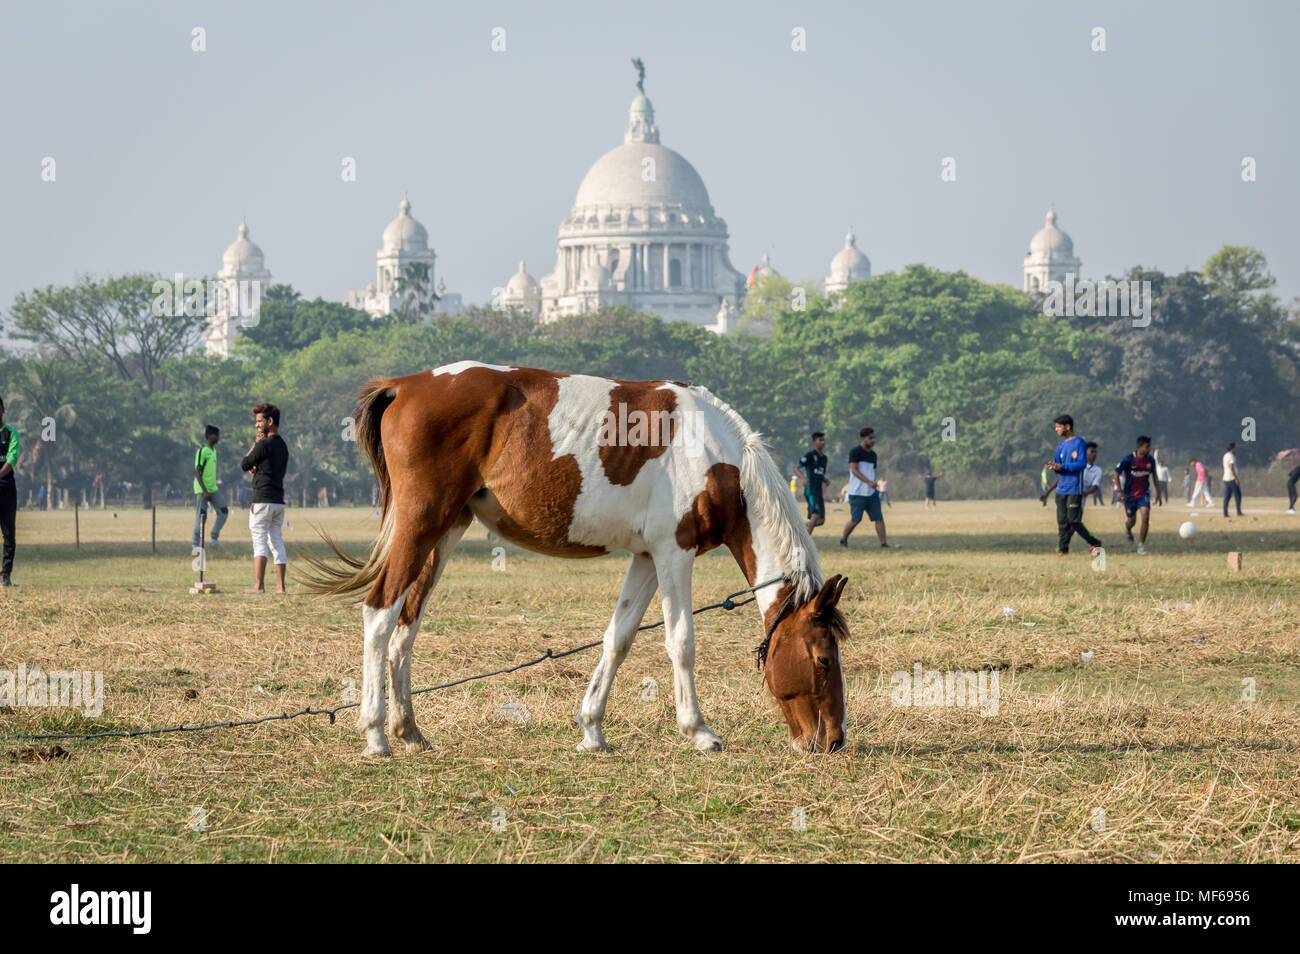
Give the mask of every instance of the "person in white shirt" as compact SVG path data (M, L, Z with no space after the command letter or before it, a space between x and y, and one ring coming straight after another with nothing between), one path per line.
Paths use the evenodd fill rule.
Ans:
M1088 441L1086 455L1087 465L1082 473L1083 499L1085 500L1090 496L1094 497L1095 505L1102 505L1101 487L1100 486L1103 474L1102 468L1095 464L1098 453L1098 443Z
M1152 454L1156 464L1156 505L1162 505L1169 492L1169 484L1171 480L1171 472L1162 459L1158 449L1153 449Z
M1227 447L1227 451L1223 457L1223 473L1224 488L1223 511L1225 518L1229 518L1229 501L1235 497L1237 516L1243 516L1241 504L1242 498L1240 482L1236 466L1235 442L1230 442Z

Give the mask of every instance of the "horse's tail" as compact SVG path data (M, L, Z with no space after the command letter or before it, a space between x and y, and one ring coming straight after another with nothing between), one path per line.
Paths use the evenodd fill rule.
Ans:
M391 498L391 482L386 462L380 427L383 415L396 396L396 382L391 378L377 377L367 382L359 392L358 403L353 415L356 442L370 460L381 495L382 516L379 534L364 562L346 553L328 533L317 528L321 536L337 560L327 560L308 556L304 560L311 571L301 575L305 588L315 593L338 595L357 593L370 587L378 577L387 559L394 534L395 522Z

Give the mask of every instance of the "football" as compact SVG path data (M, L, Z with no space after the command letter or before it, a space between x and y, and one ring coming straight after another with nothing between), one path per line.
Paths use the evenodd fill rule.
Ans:
M1179 535L1184 539L1188 539L1194 536L1198 531L1196 524L1190 521L1182 523L1179 529Z

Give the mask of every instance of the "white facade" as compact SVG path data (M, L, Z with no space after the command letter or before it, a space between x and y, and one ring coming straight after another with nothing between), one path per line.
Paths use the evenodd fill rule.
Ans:
M519 309L534 317L540 316L542 297L540 283L527 272L524 260L520 260L518 270L505 285L500 300L500 307L505 310Z
M265 264L265 258L261 249L249 239L249 231L245 221L241 220L236 239L224 252L221 269L218 273L218 297L215 312L209 319L204 335L205 352L209 355L228 357L246 322L252 320L252 316L243 313L251 297L248 292L249 284L257 282L256 298L257 302L271 285L271 275ZM246 306L241 309L241 300Z
M1023 291L1032 293L1045 292L1048 281L1064 281L1067 274L1079 275L1081 263L1075 256L1071 238L1056 225L1057 217L1054 208L1049 208L1044 226L1031 240L1029 250L1023 262Z
M562 315L586 313L607 306L624 305L671 320L686 320L725 333L727 314L737 314L746 279L729 263L726 222L715 214L700 175L681 155L661 145L652 106L645 93L639 93L631 105L624 143L600 158L584 177L568 217L559 225L556 267L540 280L541 311L544 322Z
M827 295L843 291L850 283L870 279L871 269L869 258L857 248L855 233L851 227L845 238L845 245L831 260L828 274L825 279L824 288Z
M373 317L389 316L400 307L399 284L410 264L427 264L430 288L435 289L435 269L436 254L428 243L428 233L424 226L411 216L411 203L404 193L397 217L386 226L382 235L380 248L376 254L376 278L363 289L349 290L345 296L345 303L352 307L364 310Z

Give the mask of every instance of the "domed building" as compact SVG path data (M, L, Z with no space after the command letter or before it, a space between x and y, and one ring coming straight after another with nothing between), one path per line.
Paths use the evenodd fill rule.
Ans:
M871 270L869 258L857 248L855 235L851 227L845 238L844 247L833 257L830 263L829 273L825 279L824 288L827 295L843 291L851 282L868 280L871 275Z
M504 288L500 303L503 309L519 309L535 317L539 316L541 311L541 285L526 270L525 261L520 259L518 271L510 278Z
M245 220L241 219L236 239L223 253L221 270L217 273L217 305L204 333L205 352L210 355L229 356L246 320L253 318L249 311L256 308L263 293L270 287L272 275L266 267L264 253L249 237L249 231Z
M652 105L638 82L639 93L632 102L623 144L606 153L590 168L579 187L569 215L558 228L556 267L541 279L542 320L623 304L671 320L684 320L725 332L745 286L745 278L729 263L726 222L714 213L703 179L685 158L661 144Z
M1048 281L1064 281L1067 274L1079 275L1081 261L1075 257L1072 239L1056 225L1057 218L1054 208L1049 208L1044 227L1034 235L1030 242L1029 251L1023 261L1023 290L1030 293L1045 292Z
M751 274L751 279L750 283L759 278L764 278L779 275L779 273L772 267L768 253L764 253L760 265L755 267Z

